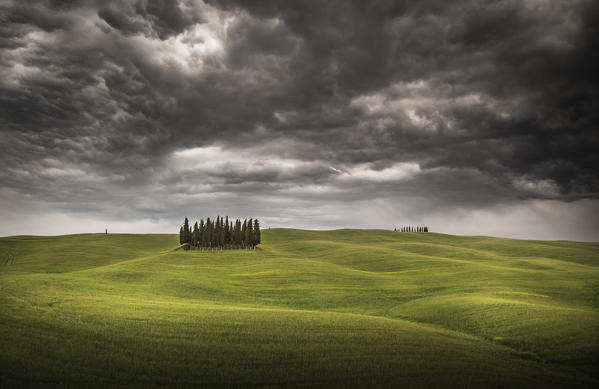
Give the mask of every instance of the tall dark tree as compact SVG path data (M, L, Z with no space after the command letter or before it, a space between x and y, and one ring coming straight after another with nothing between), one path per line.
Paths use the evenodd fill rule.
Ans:
M200 222L199 229L198 246L201 247L205 247L205 225L203 219L201 219Z
M224 246L228 248L230 243L230 233L228 216L225 217L224 228Z
M255 219L254 222L254 239L255 245L259 245L261 242L261 236L259 223L258 219Z
M247 244L248 248L252 248L255 246L254 243L253 225L253 221L251 217L248 221L247 228L248 232L247 233L248 238L247 240Z
M212 238L212 228L211 224L212 224L210 219L209 216L206 220L206 230L205 247L209 248L210 246L211 248Z
M247 223L247 219L244 219L244 221L242 225L242 244L244 248L247 247L248 241L248 234Z
M236 224L237 222L236 229L236 243L238 247L241 247L243 243L242 227L241 220L239 219L237 219Z
M198 247L199 243L199 227L197 221L196 221L193 228L191 241L191 245L195 247Z
M214 239L214 246L219 247L220 247L220 237L221 229L220 220L220 216L217 216L216 220L215 220Z
M225 244L224 237L225 239L225 231L223 218L221 217L219 221L218 243L219 248L223 248Z
M191 232L190 230L188 218L186 217L184 221L183 230L183 243L187 243L190 244L191 242Z

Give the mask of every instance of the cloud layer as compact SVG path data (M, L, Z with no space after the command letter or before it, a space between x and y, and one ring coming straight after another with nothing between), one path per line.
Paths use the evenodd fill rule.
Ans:
M599 6L595 1L500 1L254 2L181 0L69 1L0 1L0 215L4 220L0 234L52 232L38 225L66 219L60 232L73 232L105 225L169 231L185 215L199 218L216 213L260 217L268 225L314 228L387 227L410 223L428 224L436 231L548 238L599 239L599 223L588 218L599 204L599 135L598 126ZM554 226L561 220L572 228Z

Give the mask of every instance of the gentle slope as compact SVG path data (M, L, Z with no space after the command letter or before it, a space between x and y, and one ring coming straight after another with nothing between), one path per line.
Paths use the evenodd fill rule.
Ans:
M599 363L599 318L595 290L599 281L599 244L590 243L533 241L367 230L310 231L277 229L263 231L263 243L256 251L176 252L177 235L89 234L52 237L0 237L0 254L13 252L16 262L0 267L0 383L8 386L43 385L88 386L122 385L132 387L191 385L295 386L520 387L595 387L599 381L594 369Z

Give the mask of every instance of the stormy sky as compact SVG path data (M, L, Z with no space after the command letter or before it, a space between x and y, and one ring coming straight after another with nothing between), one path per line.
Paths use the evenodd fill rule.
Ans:
M177 232L184 215L194 220L208 216L259 217L263 227L330 228L390 228L408 225L426 225L436 232L549 239L599 240L599 2L594 0L450 1L222 1L215 0L23 1L0 0L0 235L93 232Z

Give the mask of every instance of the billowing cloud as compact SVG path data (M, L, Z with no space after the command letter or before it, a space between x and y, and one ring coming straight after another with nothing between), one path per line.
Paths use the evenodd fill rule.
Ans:
M594 1L431 1L323 2L152 0L62 2L49 0L29 2L7 1L0 3L0 180L0 214L6 221L0 233L49 232L26 220L84 220L90 225L108 224L160 230L175 228L181 216L201 217L215 213L261 217L269 225L313 228L382 227L421 222L441 231L560 238L560 230L549 226L561 217L573 224L565 238L599 239L599 227L593 222L574 222L595 210L598 203L599 90L597 81L599 6ZM538 230L490 227L510 222L525 226L538 225ZM83 229L76 223L65 222L64 232ZM461 227L450 221L463 220Z

